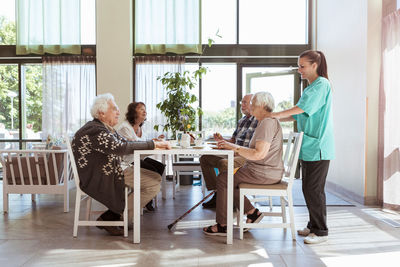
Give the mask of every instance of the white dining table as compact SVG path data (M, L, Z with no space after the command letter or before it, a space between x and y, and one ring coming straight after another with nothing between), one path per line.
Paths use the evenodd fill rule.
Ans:
M134 230L133 237L133 243L140 243L140 220L142 207L140 205L140 159L142 155L162 155L164 159L166 155L178 155L183 154L200 155L216 155L227 156L228 163L227 170L227 235L226 244L232 244L233 240L233 185L234 163L234 153L232 150L212 149L210 146L206 145L201 148L173 148L170 150L163 150L159 149L151 150L138 150L134 151L134 188L133 229ZM163 191L165 189L165 170L164 172L162 182Z

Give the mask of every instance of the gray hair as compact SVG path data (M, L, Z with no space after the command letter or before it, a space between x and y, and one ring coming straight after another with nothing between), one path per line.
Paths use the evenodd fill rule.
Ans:
M265 92L258 92L254 94L252 98L252 102L255 106L259 106L263 107L266 111L271 112L274 110L275 106L274 99L272 95L268 92L264 91Z
M109 93L105 93L107 94L104 94L96 96L93 102L93 104L90 111L93 118L99 119L99 112L106 113L108 109L109 105L109 101L111 101L115 102L113 95Z

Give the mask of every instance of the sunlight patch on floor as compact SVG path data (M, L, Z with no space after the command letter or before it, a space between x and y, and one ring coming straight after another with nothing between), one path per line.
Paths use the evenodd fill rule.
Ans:
M374 266L383 266L388 267L395 266L399 266L400 252L389 252L385 253L378 253L370 254L372 253L357 255L350 255L334 257L322 257L321 260L328 266L338 267L347 266L361 266L365 267Z

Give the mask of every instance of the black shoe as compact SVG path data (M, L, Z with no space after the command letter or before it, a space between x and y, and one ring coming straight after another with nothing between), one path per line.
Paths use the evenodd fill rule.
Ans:
M206 202L202 204L203 208L210 209L216 208L216 205L217 193L215 193L212 198L212 199L207 202Z
M145 206L148 211L155 211L155 210L152 204L153 204L153 200L151 200L145 205L147 206Z
M122 236L124 233L123 228L121 229L120 227L116 226L96 226L97 228L106 230L110 235L115 236ZM100 217L96 220L99 221L105 221Z

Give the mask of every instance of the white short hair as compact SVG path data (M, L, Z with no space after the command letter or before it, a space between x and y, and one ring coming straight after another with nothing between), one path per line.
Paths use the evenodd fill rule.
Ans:
M254 94L251 101L255 106L259 106L263 107L266 111L271 112L274 110L275 106L274 99L272 95L268 92L264 91L265 92L258 92Z
M107 94L104 94L96 96L93 102L93 104L91 108L91 113L92 117L98 119L99 117L99 112L106 113L109 107L109 101L115 102L113 95L109 93L105 93Z

